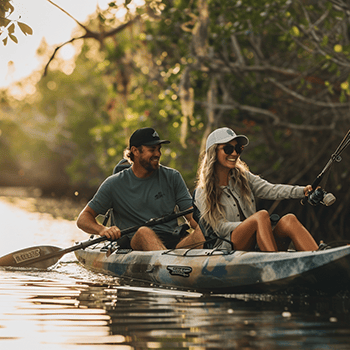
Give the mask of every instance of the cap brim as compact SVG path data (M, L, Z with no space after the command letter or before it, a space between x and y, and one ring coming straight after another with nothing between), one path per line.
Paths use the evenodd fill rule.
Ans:
M246 136L242 135L238 135L233 139L235 139L243 145L247 145L249 144L249 140Z
M220 140L220 141L214 143L217 144L224 144L229 142L233 140L238 140L236 141L243 145L248 145L249 141L247 137L243 135L237 135L233 137L228 137Z
M155 141L145 143L141 144L147 146L152 146L160 144L168 144L171 142L167 140L157 140Z

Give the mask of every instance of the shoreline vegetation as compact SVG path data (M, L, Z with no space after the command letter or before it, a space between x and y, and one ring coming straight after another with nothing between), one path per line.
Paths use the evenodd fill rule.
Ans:
M0 187L0 200L3 200L29 212L36 212L50 215L56 219L62 219L71 221L75 221L83 207L86 203L86 199L82 200L70 198L69 197L51 198L42 196L40 189L17 187Z

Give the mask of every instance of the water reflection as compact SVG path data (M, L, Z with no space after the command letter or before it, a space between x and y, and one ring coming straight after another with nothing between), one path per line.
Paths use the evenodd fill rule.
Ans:
M64 280L46 279L35 275L39 272L28 273L28 271L17 272L11 271L0 271L0 306L1 310L0 323L0 346L4 349L18 348L22 345L27 348L29 343L31 348L40 349L55 348L60 349L78 345L120 344L126 339L122 336L110 336L110 329L111 318L103 308L80 305L79 296L85 291L93 287L81 282Z
M206 295L123 284L118 279L89 273L75 262L63 262L50 271L44 272L29 270L0 269L0 346L4 349L15 349L30 344L36 349L74 349L81 346L85 349L102 349L112 347L118 349L267 349L346 349L350 340L349 297L344 295L331 298L319 297L281 295L277 296L265 295Z
M348 293L333 297L301 295L207 295L154 288L144 285L136 285L110 277L89 272L78 264L72 252L50 270L0 268L0 349L12 349L27 348L39 350L44 349L100 350L109 349L124 350L159 349L184 349L189 350L222 349L348 349L350 338L350 297ZM2 233L2 240L9 243L0 245L0 255L32 245L51 244L66 247L76 240L87 238L76 229L74 223L22 211L0 202L0 213L5 216L2 221L13 223Z
M104 308L111 317L111 334L124 334L128 343L136 349L150 349L154 348L167 349L289 349L336 349L346 348L350 336L349 323L349 299L346 295L333 298L316 298L308 296L275 296L241 295L221 296L205 295L199 296L194 293L179 293L148 288L144 289L132 287L110 287L103 290L84 291L79 298L82 304L91 307L98 305Z

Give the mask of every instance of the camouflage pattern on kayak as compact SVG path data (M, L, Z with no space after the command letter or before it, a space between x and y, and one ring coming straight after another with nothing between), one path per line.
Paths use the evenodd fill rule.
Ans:
M146 282L155 285L205 293L227 293L231 294L254 293L269 293L287 289L303 287L321 291L333 293L350 287L350 246L345 246L310 252L253 252L197 249L181 249L149 252L126 250L116 250L112 251L106 247L98 247L75 251L75 255L81 264L90 270L123 278Z

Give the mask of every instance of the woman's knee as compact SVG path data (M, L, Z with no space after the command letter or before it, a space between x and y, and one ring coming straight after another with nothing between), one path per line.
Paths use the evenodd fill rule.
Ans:
M264 209L263 209L261 210L260 210L254 214L258 219L265 220L270 220L270 217L268 211Z
M254 229L256 231L258 230L259 232L259 228L269 225L270 221L268 212L265 210L260 210L252 215L247 219L243 222L247 221L247 225L249 221L249 223Z
M294 223L298 221L297 217L293 214L292 213L288 213L281 218L278 223L281 225L288 225L288 226L293 224Z
M294 234L297 228L300 227L300 223L297 218L294 214L285 214L279 221L276 226L276 230L278 234L282 236L286 234L290 236Z

